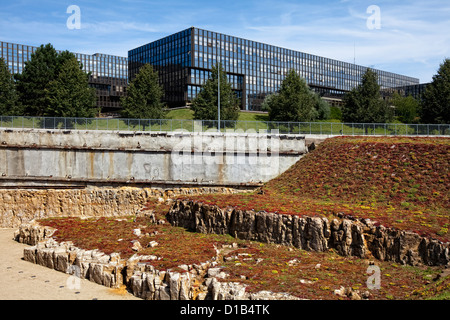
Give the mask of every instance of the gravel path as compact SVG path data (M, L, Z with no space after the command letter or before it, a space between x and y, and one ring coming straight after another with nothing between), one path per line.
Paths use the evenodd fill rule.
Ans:
M115 290L81 279L76 279L67 274L25 261L23 259L23 248L27 246L13 240L13 237L15 229L0 229L0 300L142 300L122 290Z

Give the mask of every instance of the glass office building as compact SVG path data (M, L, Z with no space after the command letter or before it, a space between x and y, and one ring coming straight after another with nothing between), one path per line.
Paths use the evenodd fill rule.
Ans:
M126 95L126 90L128 82L128 58L97 53L93 55L74 53L76 57L81 63L85 72L90 74L89 81L89 85L97 90L97 107L101 109L103 113L117 113L120 109L120 97ZM32 46L4 42L0 42L0 56L4 59L12 74L21 73L25 66L25 62L31 59L31 55L39 48Z
M167 37L148 44L128 52L129 72L129 80L132 80L138 72L141 66L148 63L152 65L159 73L160 81L163 86L165 94L164 101L171 106L180 106L185 104L187 100L187 89L189 85L190 89L192 80L190 78L191 71L195 73L192 69L192 53L191 28L183 31Z
M406 97L410 95L416 99L421 100L426 88L429 83L422 83L424 84L420 84L404 86L394 89L401 95Z
M166 93L165 100L170 106L181 106L191 102L210 75L210 69L220 61L236 93L241 100L243 110L260 110L262 102L267 95L278 90L288 71L292 68L306 80L309 86L326 98L339 100L343 94L358 85L367 67L313 55L240 38L192 27L132 50L128 51L129 71L129 79L133 78L143 64L151 63L160 74L160 79ZM381 88L392 88L419 84L419 79L375 69Z

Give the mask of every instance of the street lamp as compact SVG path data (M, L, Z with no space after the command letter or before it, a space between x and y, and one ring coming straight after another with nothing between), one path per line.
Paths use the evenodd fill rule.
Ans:
M220 69L218 65L218 132L220 132Z

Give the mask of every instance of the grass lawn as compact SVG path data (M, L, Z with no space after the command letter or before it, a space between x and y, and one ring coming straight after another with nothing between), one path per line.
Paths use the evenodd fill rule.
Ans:
M166 115L167 120L168 119L185 120L192 120L193 118L193 114L194 112L190 109L184 108L186 109L183 109L169 110Z
M193 111L190 109L187 108L183 109L169 110L166 116L167 119L184 120L193 120ZM242 110L239 114L238 120L241 121L268 121L268 114L266 113L246 112L242 112Z
M366 135L370 136L389 135L433 135L444 134L448 134L449 128L436 125L406 125L401 123L381 124L345 124L333 119L308 123L282 122L268 122L268 113L250 112L240 111L238 121L222 121L221 126L222 131L229 129L247 132L265 130L269 132L274 129L283 134L316 134L339 135ZM76 120L69 118L46 118L45 122L41 118L25 117L0 117L0 127L7 128L44 128L48 129L61 128L80 130L107 130L138 131L173 131L182 129L191 132L199 129L194 127L192 110L186 108L182 109L169 110L165 119L151 120L146 119L136 120L109 118L80 119ZM204 126L203 130L217 128L217 121L203 121Z
M170 121L160 120L151 121L147 120L131 120L111 118L105 118L83 119L77 121L73 121L69 118L66 119L62 118L48 118L45 122L38 118L28 117L3 117L0 122L0 127L11 128L65 128L79 130L133 130L142 131L173 131L181 129L189 131L194 131L193 114L193 110L185 108L168 111L166 118ZM246 130L251 129L259 130L268 128L264 122L268 120L267 114L261 113L240 112L238 121L247 121L242 123L238 122L234 123L229 128Z
M238 120L241 121L269 121L269 118L267 113L263 113L247 112L240 112L239 115Z

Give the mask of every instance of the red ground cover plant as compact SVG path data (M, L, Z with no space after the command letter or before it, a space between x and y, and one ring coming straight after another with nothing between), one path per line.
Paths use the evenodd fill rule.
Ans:
M133 234L133 218L105 218L107 217L83 219L76 217L69 217L67 218L48 218L37 221L41 224L52 227L57 229L53 236L58 242L71 241L76 246L87 250L98 249L106 254L110 254L114 252L120 252L124 257L128 257L133 254L130 243L135 237Z
M205 195L189 198L223 207L233 206L241 209L272 212L283 214L328 216L341 212L361 218L369 218L385 225L413 231L449 242L450 208L449 194L450 178L449 166L450 160L450 138L366 137L337 137L325 141L281 175L265 184L258 193L227 195Z
M217 266L229 276L219 281L239 282L247 286L246 291L253 292L268 290L275 292L285 292L303 299L349 299L335 294L333 291L343 287L368 293L368 298L372 300L399 299L419 299L433 297L433 294L448 294L447 282L434 284L433 280L440 273L442 268L400 266L389 262L375 262L380 268L381 288L369 290L366 283L367 277L368 260L340 256L332 250L328 252L310 252L285 246L240 240L227 235L217 235L188 232L182 228L174 227L169 224L157 224L145 218L126 217L118 218L49 218L38 221L43 225L51 226L58 229L54 235L57 241L72 241L77 246L87 250L98 249L106 253L118 252L125 259L136 253L131 249L133 240L139 240L143 245L147 241L158 241L158 246L142 250L137 254L158 256L160 259L145 262L160 270L171 270L185 272L179 265L200 264L216 256L216 249L223 249ZM150 201L146 209L155 212L158 220L163 218L170 206L160 204L156 201ZM132 231L139 227L143 233L154 233L150 236L137 237Z
M154 255L160 259L146 262L161 270L176 268L181 264L199 264L207 261L216 255L215 246L220 246L223 240L210 238L190 232L186 232L183 228L174 228L167 223L159 224L146 217L106 217L82 219L82 218L72 217L68 218L50 218L39 220L40 224L52 227L57 229L53 236L58 242L71 241L78 247L87 250L97 249L107 254L119 253L122 259L127 259L138 252L133 251L133 241L138 241L144 248L137 254L142 255ZM146 206L145 210L151 210L155 213L157 221L164 218L171 205L153 201ZM156 241L158 245L154 247L146 246L152 241ZM134 229L140 229L141 237L134 234Z
M369 261L350 257L343 257L332 251L319 253L306 251L279 245L246 242L241 244L240 249L231 252L225 256L224 271L231 275L223 281L234 281L247 284L247 292L257 292L263 290L270 290L276 292L286 292L303 299L322 299L326 300L349 299L335 294L335 290L343 287L358 291L360 296L366 292L371 300L403 300L433 297L433 290L427 289L440 272L439 268L401 266L391 262L378 262L374 263L380 268L380 289L375 289L367 287ZM427 295L412 294L423 290L431 293ZM444 287L441 292L448 292L448 287Z
M266 184L264 189L270 192L282 192L286 194L299 196L304 195L352 202L389 204L395 206L401 206L406 202L415 205L430 207L436 205L449 208L449 188L450 139L411 138L406 139L379 137L381 138L343 138L339 137L325 141L316 152L311 153L283 174Z
M208 195L184 197L226 208L230 206L242 209L312 216L318 215L332 218L339 212L363 218L369 218L385 225L418 232L449 242L449 188L450 138L352 137L340 137L327 140L281 175L265 184L258 192L247 194L223 195ZM155 224L143 218L127 217L122 219L112 218L79 219L75 218L52 218L41 220L41 224L49 225L59 229L55 234L57 241L71 241L83 249L99 249L106 253L119 252L124 259L132 255L132 241L137 239L132 229L139 228L150 235L138 239L145 246L146 242L154 240L160 244L153 248L146 248L138 254L153 254L162 259L149 262L161 270L178 268L182 264L202 263L215 255L215 249L237 242L238 246L225 251L219 265L229 276L222 281L234 281L245 283L248 291L270 290L276 292L286 292L305 299L347 299L334 294L334 290L344 287L349 287L360 292L369 291L369 299L418 299L438 297L449 299L449 277L435 281L443 268L400 266L394 263L375 261L381 271L381 289L370 290L366 287L368 260L340 256L332 250L323 253L311 252L282 246L243 241L227 236L197 234L165 224ZM154 211L157 219L164 219L171 205L154 201L149 202L145 209Z

